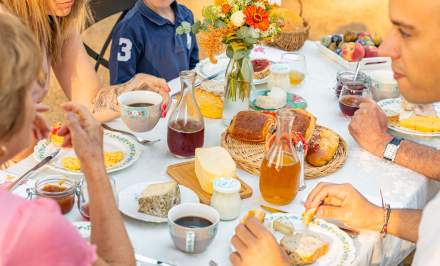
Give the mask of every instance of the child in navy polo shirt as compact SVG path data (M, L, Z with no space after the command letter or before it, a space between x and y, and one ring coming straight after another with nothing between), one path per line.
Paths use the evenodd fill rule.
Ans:
M127 14L123 20L118 23L113 33L110 60L110 82L112 85L127 82L137 73L144 73L163 78L168 81L178 77L181 71L186 70L193 69L199 61L198 54L198 47L195 36L191 34L176 35L176 28L186 21L192 25L195 21L192 13L189 9L173 0L139 0L136 4Z

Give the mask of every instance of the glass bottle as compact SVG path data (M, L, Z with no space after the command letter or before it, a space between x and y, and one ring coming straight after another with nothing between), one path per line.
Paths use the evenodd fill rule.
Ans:
M196 75L195 71L183 71L180 73L181 87L181 95L170 117L168 124L168 130L167 141L170 152L177 157L184 158L194 157L196 148L203 147L204 141L204 120L197 103L195 99L194 86Z
M260 191L263 199L270 203L278 205L285 205L290 203L296 196L298 192L301 172L301 163L292 143L291 133L294 117L292 113L287 109L283 109L278 112L277 121L277 127L276 138L272 145L266 152L260 169Z

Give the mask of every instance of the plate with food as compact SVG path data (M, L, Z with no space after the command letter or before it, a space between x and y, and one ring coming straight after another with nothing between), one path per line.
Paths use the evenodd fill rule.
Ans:
M280 244L281 248L286 252L292 265L300 265L327 266L332 265L345 266L351 265L355 258L356 254L356 249L353 241L348 234L339 229L337 226L320 219L315 219L306 225L304 224L303 217L292 214L275 213L266 216L263 211L257 210L252 210L244 217L253 216L259 220L264 221L264 225L269 229Z
M173 207L182 203L199 203L199 199L196 193L184 186L180 185L173 181L161 181L157 182L146 182L135 184L124 189L119 192L119 210L125 215L134 219L147 222L158 223L163 223L167 222L167 215L169 210Z
M420 137L440 137L440 104L436 103L431 105L418 105L412 104L401 98L395 98L391 99L386 99L378 102L378 104L388 117L388 128L400 133Z
M270 68L271 62L267 59L261 58L257 58L252 60L251 61L254 73L253 76L253 82L255 85L264 84L268 82L270 73Z
M275 111L285 107L288 107L296 109L307 109L307 104L306 100L302 97L293 93L289 93L280 88L275 87L269 90L255 90L254 95L255 99L250 102L250 108L254 110L261 111L261 110L270 111Z
M202 60L197 64L196 68L196 72L201 79L209 79L207 78L214 76L212 75L217 75L217 77L213 80L223 81L225 78L224 72L225 73L230 60L226 55L227 54L223 54L216 57L217 61L217 63L215 64L211 62L209 58Z
M126 168L130 166L139 159L141 152L134 142L130 139L121 134L105 131L104 134L104 159L108 174L109 173L115 172ZM63 174L76 175L82 175L80 163L73 149L69 148L63 148L54 160L53 160L47 165L52 169ZM34 148L34 156L36 160L41 161L54 151L54 150L59 148L59 144L63 142L59 139L55 142L51 140L55 139L51 137L47 140L40 141Z

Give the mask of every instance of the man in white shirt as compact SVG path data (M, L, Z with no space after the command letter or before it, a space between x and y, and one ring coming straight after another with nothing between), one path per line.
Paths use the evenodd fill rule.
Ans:
M393 27L380 49L381 55L391 57L394 74L403 95L408 101L418 104L428 104L440 101L440 0L390 0L390 17ZM305 204L306 209L315 211L318 218L334 218L354 228L371 230L393 235L417 243L417 250L413 265L428 266L440 265L440 194L428 204L424 210L397 209L384 208L371 203L350 184L341 184L321 183L311 191ZM425 174L428 177L440 179L440 152L431 148L400 140L386 134L377 134L386 132L387 124L386 117L373 101L365 99L355 116L355 120L350 127L350 132L360 145L373 153ZM252 218L238 226L232 242L237 251L231 254L231 261L234 266L251 265L289 265L286 255L279 247L272 235L256 219ZM367 127L369 134L360 134Z

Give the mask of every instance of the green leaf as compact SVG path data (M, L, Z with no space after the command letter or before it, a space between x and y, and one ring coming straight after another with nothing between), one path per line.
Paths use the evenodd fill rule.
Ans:
M250 83L252 80L253 72L251 64L249 59L247 56L243 58L242 66L241 69L241 73L243 77L243 80Z
M228 58L232 59L234 56L234 52L231 46L229 45L228 45L226 50L226 54L228 57Z
M214 27L217 29L222 28L226 28L226 24L222 21L220 20L216 20L214 24Z

